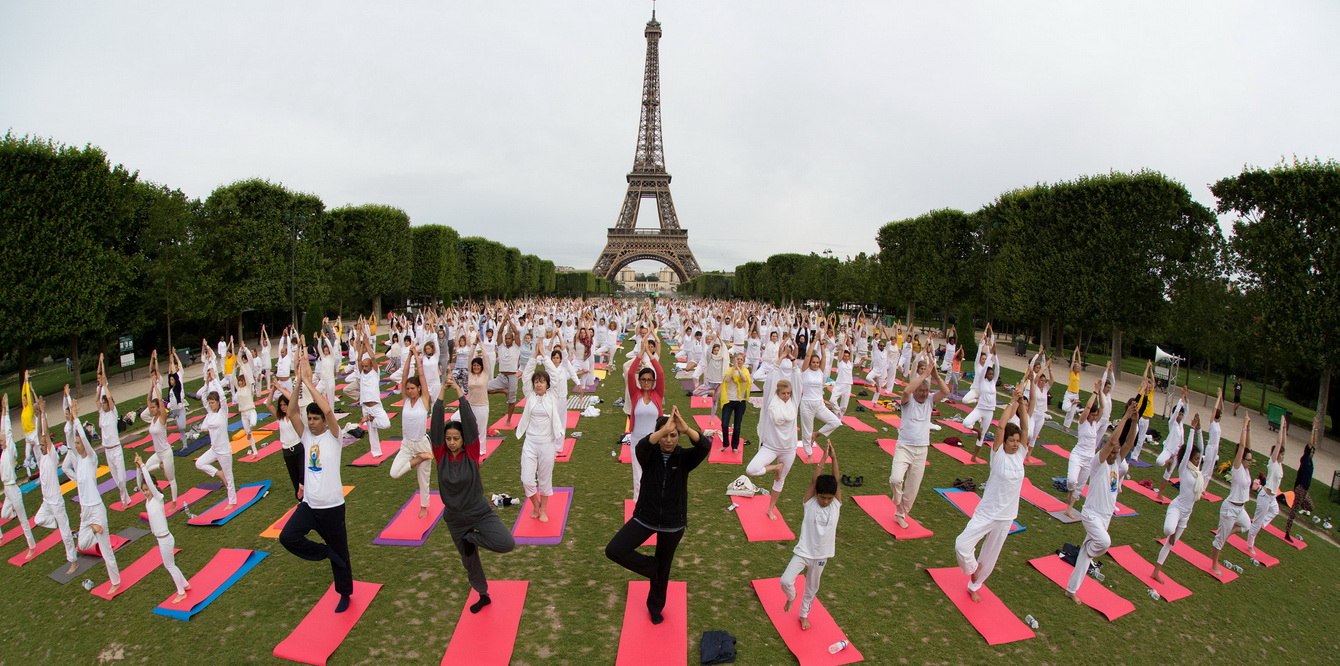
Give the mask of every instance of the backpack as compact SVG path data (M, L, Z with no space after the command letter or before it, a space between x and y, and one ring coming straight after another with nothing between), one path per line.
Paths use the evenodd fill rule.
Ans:
M757 489L747 476L741 475L730 483L727 487L726 492L727 496L734 496L749 497L757 494Z

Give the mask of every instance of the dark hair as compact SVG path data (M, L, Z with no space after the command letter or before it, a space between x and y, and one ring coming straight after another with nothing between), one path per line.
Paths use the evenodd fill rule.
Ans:
M464 431L462 422L458 421L447 421L444 428L444 434L446 431L455 430L461 432L462 439L464 439Z
M471 360L471 365L472 369L477 365L481 371L484 369L484 363L483 359L479 357L476 357Z
M406 380L406 384L408 385L412 384L422 392L424 387L421 377L418 375L414 375L416 376L411 377Z
M1011 422L1007 422L1004 427L1004 440L1008 440L1011 436L1018 435L1023 435L1020 426Z
M655 380L655 372L652 368L648 367L644 367L638 372L637 376L639 380L645 375L650 375Z
M837 479L831 474L824 474L817 477L815 481L815 490L816 494L826 494L824 495L836 494L838 487Z
M668 416L663 415L658 417L656 423L655 430L661 430L666 424L669 420Z
M324 413L320 406L319 406L314 402L308 404L306 408L306 413L310 416L320 416L324 419Z
M221 397L219 391L211 391L207 396L207 400L210 400L221 403Z
M281 394L276 398L276 407L281 417L287 416L287 411L289 404L289 398Z
M531 384L534 388L536 380L543 379L545 382L547 387L552 387L552 381L547 371L540 369L536 369L531 378Z

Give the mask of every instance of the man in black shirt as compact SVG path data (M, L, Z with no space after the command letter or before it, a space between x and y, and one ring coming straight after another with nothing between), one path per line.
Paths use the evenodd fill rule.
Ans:
M643 471L641 490L631 519L619 530L606 547L606 556L616 563L650 580L647 605L653 624L661 624L674 554L687 526L687 475L707 458L711 447L711 438L690 428L675 407L669 416L658 417L656 431L645 437L635 445L634 453ZM655 556L638 553L636 549L654 534L658 535ZM679 447L681 435L688 438L693 448Z

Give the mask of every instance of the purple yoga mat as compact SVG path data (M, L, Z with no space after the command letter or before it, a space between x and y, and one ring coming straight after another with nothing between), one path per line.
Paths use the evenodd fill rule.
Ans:
M99 484L97 488L99 495L104 494L108 491L116 487L115 481L109 473L109 479ZM127 489L130 491L138 474L138 470L126 470L126 477ZM71 501L77 504L79 501L79 496L75 495Z
M423 546L440 521L435 520L424 534L422 540L401 540L376 538L371 542L375 545L416 546ZM417 511L418 505L417 500L417 493L413 493L397 513L388 522L388 526L396 521L403 512L412 508ZM433 495L438 495L439 491L434 490L429 493Z
M571 507L573 488L569 487L553 487L556 494L561 491L566 491L570 494L569 503L559 527L559 535L555 537L523 537L515 536L515 531L523 516L519 513L512 527L514 542L519 545L557 545L561 542L566 530L566 524L571 512ZM528 503L523 503L520 508L523 512L527 510Z

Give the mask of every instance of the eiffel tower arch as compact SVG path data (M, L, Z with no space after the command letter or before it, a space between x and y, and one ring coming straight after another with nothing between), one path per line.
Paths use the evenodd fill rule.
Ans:
M687 230L680 227L669 188L671 177L665 167L660 108L659 65L659 40L662 32L654 13L644 32L647 44L640 122L633 170L627 174L628 189L615 227L608 228L607 243L593 269L598 276L613 280L620 269L635 261L650 260L664 264L673 270L681 281L687 281L702 273L689 247ZM659 226L643 228L636 227L642 199L655 199Z

